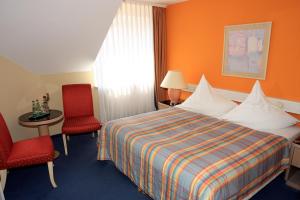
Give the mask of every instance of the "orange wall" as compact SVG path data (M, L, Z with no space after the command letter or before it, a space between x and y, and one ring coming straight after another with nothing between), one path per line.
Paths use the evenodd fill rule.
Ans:
M249 92L255 80L251 79L231 77L221 75L222 66L224 26L227 25L272 21L272 29L267 72L266 80L260 82L267 96L276 97L300 102L300 0L189 0L188 2L172 5L167 8L167 63L168 69L176 69L182 71L187 82L197 84L203 72L211 84L215 87L245 92Z

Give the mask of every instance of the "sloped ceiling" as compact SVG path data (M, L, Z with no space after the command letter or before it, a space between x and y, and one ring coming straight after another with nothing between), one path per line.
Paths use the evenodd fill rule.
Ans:
M4 56L31 71L40 74L47 74L65 72L84 71L89 70L99 50L111 23L122 0L0 0L0 55Z
M113 19L122 0L0 0L0 55L5 57L22 66L28 70L37 74L53 74L65 72L77 72L90 70ZM167 6L167 5L184 1L185 0L135 0Z

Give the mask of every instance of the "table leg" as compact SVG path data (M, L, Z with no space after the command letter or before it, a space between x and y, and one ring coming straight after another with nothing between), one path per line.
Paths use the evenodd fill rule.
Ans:
M49 129L48 125L40 125L42 126L38 126L38 131L40 136L49 135L50 135ZM55 159L59 157L60 153L59 151L55 150L54 153L54 157Z
M38 131L40 136L49 135L49 129L48 125L40 125L42 126L38 126Z

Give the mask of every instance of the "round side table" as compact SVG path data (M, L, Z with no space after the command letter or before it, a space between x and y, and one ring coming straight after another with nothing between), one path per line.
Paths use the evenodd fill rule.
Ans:
M50 110L50 115L49 115L45 117L33 120L29 119L31 117L32 113L33 112L29 112L24 114L19 117L19 124L26 127L36 128L37 126L40 137L41 136L45 135L49 135L49 126L57 123L63 119L64 118L62 112L63 111L55 110ZM55 157L56 159L59 155L60 154L59 151L55 150Z

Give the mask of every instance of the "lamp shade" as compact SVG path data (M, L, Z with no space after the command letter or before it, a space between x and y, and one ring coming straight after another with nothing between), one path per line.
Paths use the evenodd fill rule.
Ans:
M164 88L178 89L182 89L186 88L186 84L184 80L181 72L177 71L168 71L165 77L160 86Z

